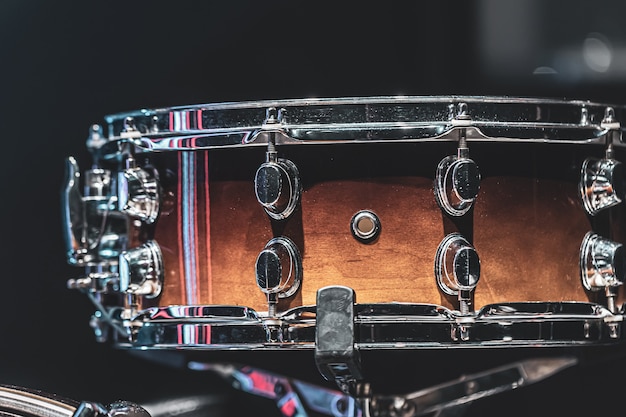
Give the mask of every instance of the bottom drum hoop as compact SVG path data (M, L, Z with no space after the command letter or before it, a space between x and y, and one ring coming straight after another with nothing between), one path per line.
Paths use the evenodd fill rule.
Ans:
M419 349L445 348L569 346L615 344L624 343L624 337L620 329L623 315L612 313L600 304L577 302L517 302L486 305L474 314L465 315L438 305L403 303L355 304L353 330L355 337L355 348L360 350ZM157 349L224 350L256 350L315 349L316 306L297 307L272 318L262 316L249 308L237 306L173 306L145 310L132 342L118 337L117 345L124 348Z

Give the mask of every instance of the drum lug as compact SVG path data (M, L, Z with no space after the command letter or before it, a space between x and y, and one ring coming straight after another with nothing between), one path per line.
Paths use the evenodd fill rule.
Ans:
M473 303L473 293L478 283L480 276L480 261L477 252L469 242L460 233L452 233L444 238L437 250L435 258L435 275L438 286L446 295L457 296L459 303L459 310L462 315L470 315L472 311L471 307Z
M359 352L355 345L355 292L351 288L340 286L328 286L318 290L316 303L315 356L316 365L320 373L326 380L334 381L343 392L352 395L356 395L360 382L363 378L361 368Z
M624 197L624 181L622 163L613 159L602 159L588 158L583 163L581 170L581 180L579 185L579 189L583 205L587 213L593 216L607 208L615 206L621 203Z
M134 166L133 160L127 160L127 168L118 173L118 204L119 210L133 218L139 219L147 224L153 223L158 217L161 199L160 194L160 187L155 175L144 169Z
M147 224L153 223L157 218L159 213L161 198L160 186L156 174L145 169L137 166L134 155L134 146L131 140L142 137L135 125L133 118L126 118L121 136L129 140L120 144L120 155L125 166L118 174L117 181L117 186L118 210L126 214L132 218L141 220Z
M277 237L270 240L259 254L256 261L256 281L258 288L268 296L268 316L273 317L276 313L276 305L279 298L288 298L295 294L301 285L302 277L302 261L300 253L295 243L290 239L286 237Z
M257 170L255 176L255 192L257 200L272 219L277 220L285 220L294 213L300 201L302 190L299 173L296 165L288 159L279 158L276 149L276 134L280 129L283 118L283 109L278 111L272 107L267 109L263 129L267 131L268 137L268 145L266 153L266 160Z
M127 294L131 294L148 298L156 298L161 292L164 274L162 256L159 246L155 241L149 241L138 247L125 251L120 255L119 262L120 291Z
M481 179L477 164L469 156L466 135L467 127L471 125L471 119L467 113L466 105L462 102L459 106L459 114L452 119L453 125L458 126L459 132L459 140L457 154L449 156L440 161L437 168L434 188L436 200L440 208L450 216L457 217L465 215L471 208L478 194Z
M255 192L257 200L261 205L269 216L276 220L284 220L293 214L299 203L302 190L297 167L292 161L280 158L275 158L268 152L268 160L259 167L255 175Z
M612 313L616 313L615 299L616 295L616 288L623 285L625 264L623 245L604 238L592 232L588 232L584 237L581 245L580 254L580 263L581 279L583 287L589 291L600 291L604 290L606 297L608 310Z

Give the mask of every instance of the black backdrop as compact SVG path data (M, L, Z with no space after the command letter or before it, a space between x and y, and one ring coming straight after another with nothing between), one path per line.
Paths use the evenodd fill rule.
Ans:
M166 395L203 390L225 396L235 395L216 378L165 368L96 343L87 323L93 308L83 295L66 289L65 282L81 272L66 264L61 225L60 192L64 177L64 159L72 154L84 162L89 160L84 144L89 126L111 113L142 108L225 101L312 97L455 94L534 96L625 102L626 78L619 62L623 34L619 23L625 7L616 2L478 2L299 2L279 1L165 2L60 2L4 0L0 5L1 198L2 286L0 293L0 383L36 388L75 399L108 402L119 398L141 402L154 401ZM548 382L503 395L499 401L478 403L479 414L510 415L592 412L617 408L614 397L624 389L619 377L624 368L622 362L611 362L609 367L584 373L571 371ZM591 33L601 33L615 55L611 71L575 71L581 60L563 61ZM271 407L254 409L259 414L272 414Z

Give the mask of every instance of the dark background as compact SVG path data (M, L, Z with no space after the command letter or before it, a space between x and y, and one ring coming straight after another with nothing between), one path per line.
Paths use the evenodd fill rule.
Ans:
M77 400L108 402L118 398L147 403L171 394L206 391L225 399L234 395L228 386L209 376L170 369L96 343L88 324L93 308L84 295L65 289L66 280L82 273L66 264L61 225L60 198L66 156L75 155L84 165L90 160L84 145L88 129L107 114L144 108L226 101L316 97L449 94L535 96L626 103L626 77L626 5L618 1L532 1L338 2L242 1L64 2L3 0L0 4L0 56L1 196L2 288L0 295L0 382L52 392ZM498 401L480 401L475 412L480 415L526 415L573 414L619 409L624 364L613 360L597 370L568 372L548 382L506 394ZM273 410L260 407L254 411L269 415Z

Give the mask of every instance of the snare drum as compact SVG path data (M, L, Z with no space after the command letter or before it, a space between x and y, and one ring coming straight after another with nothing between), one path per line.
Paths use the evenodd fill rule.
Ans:
M92 323L100 337L111 327L118 345L144 349L315 349L321 358L326 349L321 341L344 329L348 345L364 350L496 346L565 345L622 343L623 257L622 127L625 108L590 102L491 97L450 97L384 97L267 101L215 104L138 111L105 117L107 134L94 125L87 143L95 161L83 177L76 161L70 158L64 209L69 263L87 268L85 275L68 283L88 294L98 307Z

